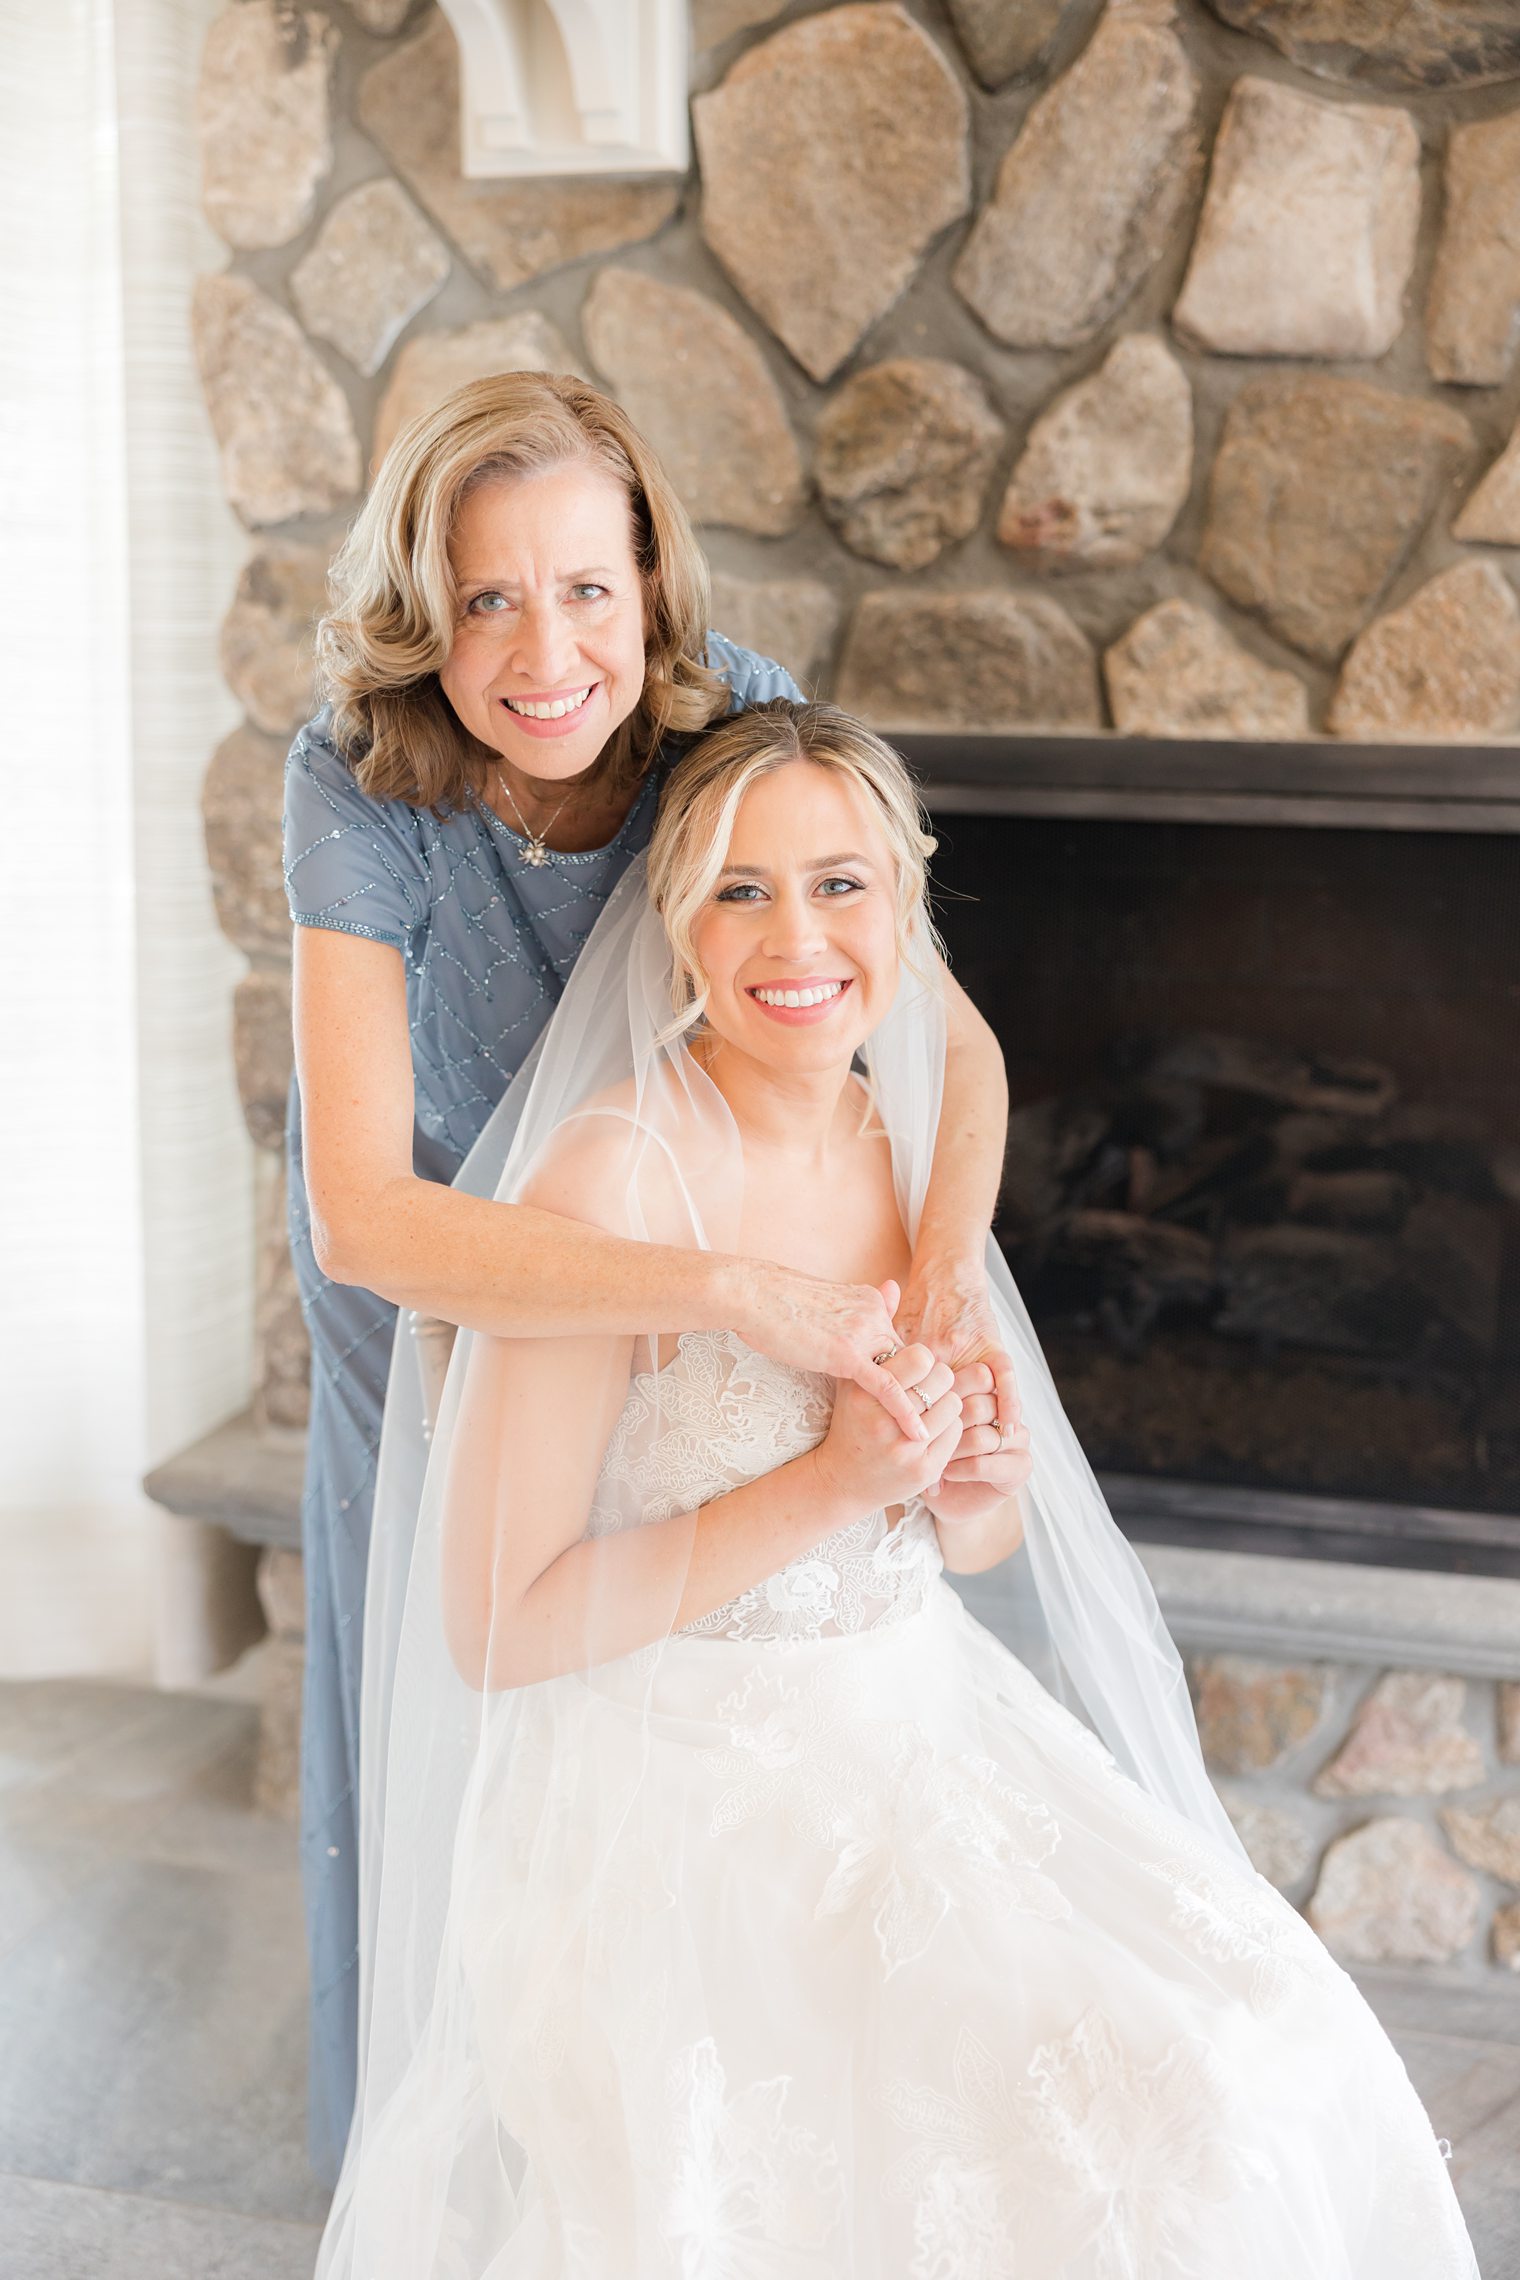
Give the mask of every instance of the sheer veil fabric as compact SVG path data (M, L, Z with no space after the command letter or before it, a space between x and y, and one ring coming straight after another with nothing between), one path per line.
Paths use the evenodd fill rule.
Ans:
M1132 2280L1469 2279L1476 2271L1439 2152L1396 2058L1351 1985L1248 1863L1205 1774L1182 1670L1143 1570L1105 1509L1001 1256L989 1243L989 1276L1032 1437L1016 1658L973 1623L944 1582L928 1513L874 1516L699 1621L678 1625L695 1509L821 1438L830 1389L717 1333L618 1341L457 1339L436 1397L426 1340L397 1339L381 1448L363 1654L359 2100L318 2280ZM459 1175L472 1192L556 1205L570 1185L611 1231L665 1243L734 1249L745 1180L741 1137L720 1094L671 1028L671 956L637 864L609 901L541 1043ZM905 969L892 1013L866 1047L868 1099L890 1138L899 1209L910 1238L924 1200L939 1111L946 1024L934 983ZM510 1613L511 1551L550 1504L575 1514L581 1647L540 1675L544 1647Z

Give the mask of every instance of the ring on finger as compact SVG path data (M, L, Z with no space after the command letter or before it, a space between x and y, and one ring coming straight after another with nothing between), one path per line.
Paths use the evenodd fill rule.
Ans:
M900 1347L894 1344L889 1346L873 1356L874 1363L878 1366L884 1366L901 1351Z
M926 1413L932 1405L932 1401L921 1385L915 1385L908 1388L919 1400L921 1414Z

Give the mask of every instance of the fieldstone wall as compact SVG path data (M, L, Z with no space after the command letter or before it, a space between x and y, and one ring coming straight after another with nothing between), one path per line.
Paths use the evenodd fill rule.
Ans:
M426 0L229 0L205 43L199 103L205 209L230 258L195 294L193 328L229 496L250 532L249 558L228 608L222 661L248 718L210 763L205 822L223 926L251 962L237 999L237 1067L250 1129L263 1152L258 1415L274 1431L303 1426L306 1359L282 1232L281 1111L289 1071L288 942L278 859L279 776L289 735L310 710L310 632L331 554L397 426L468 376L514 365L590 372L624 397L665 456L711 551L717 624L889 727L1441 740L1520 737L1520 33L1512 0L808 0L693 0L695 168L687 181L466 182L458 166L457 55L447 22Z
M1305 1913L1326 1944L1344 1961L1520 1970L1520 1686L1417 1670L1373 1672L1346 1666L1296 1665L1221 1654L1191 1658L1189 1674L1206 1759L1255 1866Z

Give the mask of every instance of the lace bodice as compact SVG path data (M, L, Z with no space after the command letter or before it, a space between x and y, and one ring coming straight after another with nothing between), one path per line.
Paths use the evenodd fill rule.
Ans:
M594 1536L690 1511L794 1458L821 1441L828 1427L832 1397L828 1379L775 1364L727 1331L685 1333L665 1368L636 1373L604 1459L588 1530ZM895 1524L880 1510L852 1523L687 1629L691 1635L783 1642L856 1632L912 1614L922 1606L941 1568L937 1537L928 1510L915 1499Z

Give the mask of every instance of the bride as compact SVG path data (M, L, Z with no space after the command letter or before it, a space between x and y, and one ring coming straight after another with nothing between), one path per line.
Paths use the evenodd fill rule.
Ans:
M318 2268L325 2280L1414 2280L1473 2280L1476 2266L1437 2143L1397 2057L1351 1982L1243 1854L1205 1778L1179 1666L1141 1568L1112 1526L995 1250L989 1265L1027 1422L1000 1447L987 1376L908 1345L887 1358L922 1414L913 1439L856 1389L784 1369L725 1332L504 1341L461 1332L430 1428L422 1342L398 1341L382 1449L364 1666L360 2104ZM671 775L642 881L630 874L585 949L542 1046L460 1178L626 1236L743 1251L896 1295L932 1155L944 1037L924 895L927 840L907 773L883 743L833 709L772 703L709 732ZM978 1627L942 1578L1014 1560L1019 1655Z

